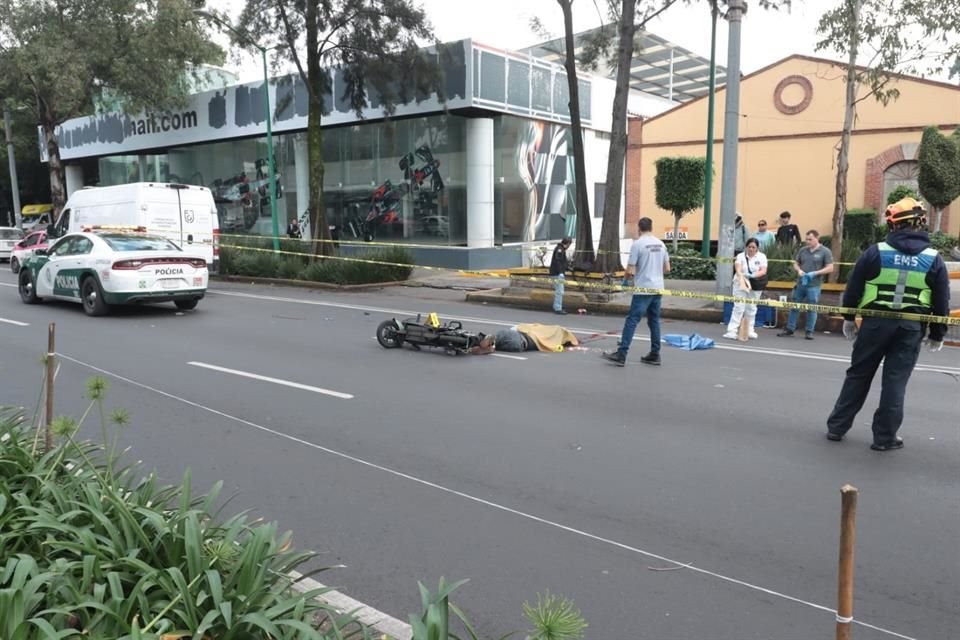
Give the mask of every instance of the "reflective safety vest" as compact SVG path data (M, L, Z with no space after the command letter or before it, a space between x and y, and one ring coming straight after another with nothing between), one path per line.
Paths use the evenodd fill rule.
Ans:
M866 282L864 292L858 308L870 307L894 310L917 309L927 311L931 309L932 292L926 281L926 276L933 266L938 253L930 247L915 255L907 254L897 250L885 242L880 242L878 246L881 262L881 269L878 276Z

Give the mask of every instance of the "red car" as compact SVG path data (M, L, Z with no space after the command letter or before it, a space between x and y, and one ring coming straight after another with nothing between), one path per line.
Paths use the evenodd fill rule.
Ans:
M46 231L35 231L28 234L13 247L10 259L10 265L12 273L18 273L23 260L33 254L36 250L48 248Z

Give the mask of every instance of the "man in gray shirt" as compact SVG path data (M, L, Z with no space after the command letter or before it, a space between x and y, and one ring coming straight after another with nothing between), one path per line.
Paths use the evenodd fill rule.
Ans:
M638 225L640 236L632 245L626 273L634 278L634 287L660 290L664 289L664 274L670 272L669 256L665 244L652 234L652 219L644 217L639 220ZM660 318L662 295L658 293L635 293L632 297L631 307L625 322L618 351L603 352L602 357L621 367L625 365L627 354L632 342L636 328L642 318L646 317L650 331L651 349L647 355L641 358L642 363L652 365L660 365Z
M805 246L800 249L795 258L794 267L798 275L798 281L793 290L793 302L814 304L818 304L824 276L828 275L834 271L833 257L830 249L819 243L819 233L815 230L811 230L806 233L805 240ZM777 335L783 337L792 336L796 329L799 314L799 310L794 309L790 311L785 329ZM806 315L805 336L806 340L813 340L813 334L817 317L816 312L808 311Z

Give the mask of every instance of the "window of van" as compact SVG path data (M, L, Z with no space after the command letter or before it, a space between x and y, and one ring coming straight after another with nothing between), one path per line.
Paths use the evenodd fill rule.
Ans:
M144 251L179 251L180 249L173 243L161 237L149 236L133 236L118 234L106 234L99 236L115 251L121 252Z
M18 240L23 238L23 234L22 230L14 228L0 228L0 239L9 240Z

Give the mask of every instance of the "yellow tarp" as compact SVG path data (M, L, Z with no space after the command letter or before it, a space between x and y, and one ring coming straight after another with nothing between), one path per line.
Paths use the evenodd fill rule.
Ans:
M575 335L563 327L556 325L545 325L537 323L531 324L520 324L516 326L518 330L534 339L540 351L549 352L555 352L562 351L565 345L577 346L579 343Z

